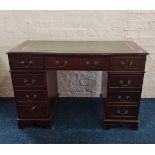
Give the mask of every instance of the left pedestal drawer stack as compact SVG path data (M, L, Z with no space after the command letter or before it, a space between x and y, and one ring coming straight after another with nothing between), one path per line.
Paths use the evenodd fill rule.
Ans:
M44 58L43 56L33 55L20 55L12 54L14 55L9 55L9 60L11 72L12 81L13 85L17 111L18 119L18 124L19 128L23 128L28 125L30 124L34 124L47 128L51 128L54 110L57 94L57 78L56 71L45 71L44 68Z

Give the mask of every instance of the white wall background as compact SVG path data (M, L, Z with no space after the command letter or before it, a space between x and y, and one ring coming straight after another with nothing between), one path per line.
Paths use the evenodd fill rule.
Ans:
M132 40L136 42L151 54L147 58L146 71L143 88L142 97L150 98L155 97L155 29L155 11L0 11L0 97L12 97L13 93L6 51L10 49L20 43L28 39L47 40ZM59 87L59 91L61 96L98 96L100 92L100 84L101 72L85 72L83 71L79 72L73 71L68 72L58 72Z

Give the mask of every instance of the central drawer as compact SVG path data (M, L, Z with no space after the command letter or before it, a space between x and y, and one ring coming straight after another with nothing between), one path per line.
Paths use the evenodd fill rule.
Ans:
M98 70L106 70L108 67L108 57L104 56L105 57L99 56L68 56L49 56L45 58L45 67L51 69L69 69L74 69L91 70L95 69Z

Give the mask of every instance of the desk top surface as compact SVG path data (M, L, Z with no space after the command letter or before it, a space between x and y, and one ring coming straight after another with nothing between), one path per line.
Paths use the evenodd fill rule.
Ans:
M137 54L139 53L144 54L148 53L134 42L132 41L50 41L32 40L28 40L13 48L12 50L8 51L9 55L11 53L40 53L59 54Z

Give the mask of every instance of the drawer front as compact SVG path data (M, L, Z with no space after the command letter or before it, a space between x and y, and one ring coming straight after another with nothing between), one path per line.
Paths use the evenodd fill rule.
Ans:
M9 55L9 61L11 70L12 69L21 69L32 68L30 69L36 68L34 69L39 68L37 69L41 68L40 69L44 67L43 58L42 56L26 55Z
M110 74L109 77L110 75L109 80L109 88L141 88L142 85L143 75L139 74L141 75L126 75L120 74L122 75L118 74L119 75L115 74Z
M111 57L110 64L110 69L113 70L144 70L145 66L145 60L146 58L144 56L142 57L143 56L139 57L141 56L137 57L123 57L113 56L115 57Z
M23 87L31 88L34 87L44 87L45 85L45 74L41 73L34 73L36 74L28 73L12 73L12 79L14 87L20 87L18 88Z
M29 106L17 106L18 117L21 118L26 118L41 117L47 117L48 115L48 110L47 106L41 106L31 105Z
M101 70L99 69L103 70L108 68L108 58L106 57L94 57L96 56L92 57L75 57L71 56L69 57L65 56L67 57L55 56L50 56L52 57L48 56L50 57L46 57L45 64L46 68L61 69L81 69L85 70L83 69L91 70L96 69Z
M39 90L35 91L37 90L21 91L22 90L18 91L16 89L15 93L16 101L21 102L37 102L35 101L39 102L43 102L47 100L47 98L46 91L41 91Z
M137 106L107 106L106 109L106 114L105 112L106 119L138 119L139 109L139 107Z
M138 103L141 97L141 93L140 92L136 92L132 91L134 92L130 91L110 91L108 95L108 101L112 103L118 103L123 102L121 103L127 102L131 103L135 102L133 103Z

